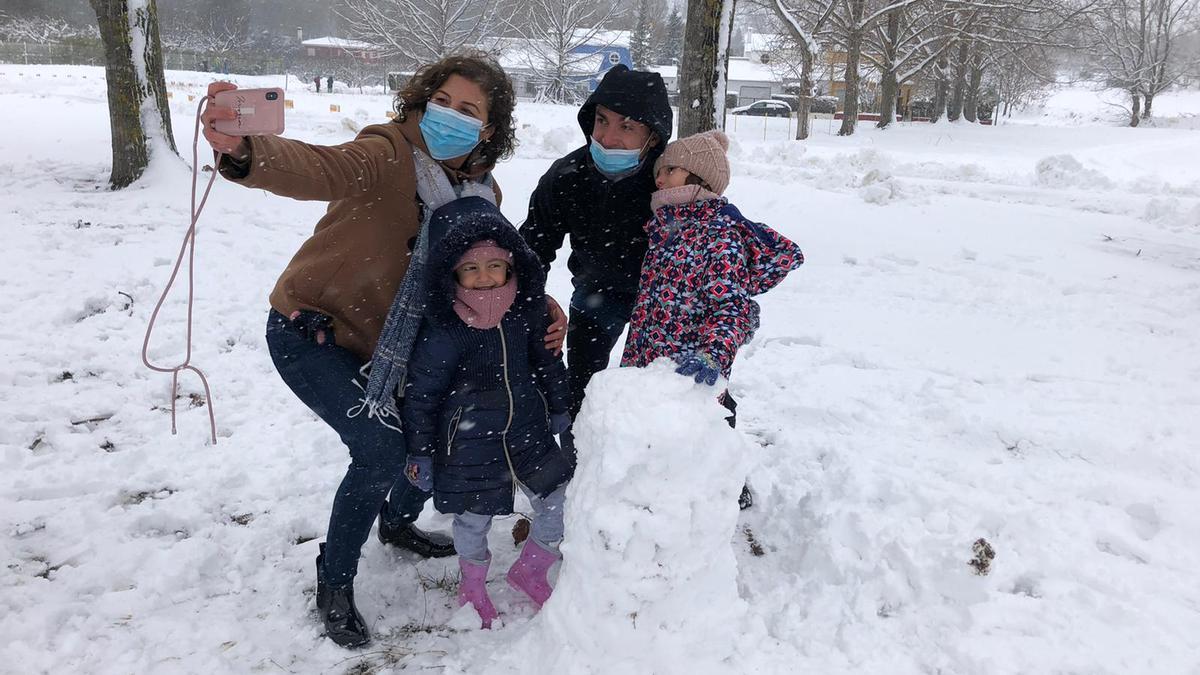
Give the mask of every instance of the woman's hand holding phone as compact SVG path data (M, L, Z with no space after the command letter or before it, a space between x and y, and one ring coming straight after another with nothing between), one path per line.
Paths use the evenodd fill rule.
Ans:
M237 85L227 82L212 82L208 88L209 103L205 108L201 117L204 135L214 150L238 160L243 160L249 157L248 144L244 136L230 135L216 131L215 124L217 120L233 120L237 118L237 112L231 107L216 106L212 99L218 93L237 89Z

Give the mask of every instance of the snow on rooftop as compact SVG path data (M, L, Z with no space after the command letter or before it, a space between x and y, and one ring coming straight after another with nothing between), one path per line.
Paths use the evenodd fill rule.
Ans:
M309 47L325 47L362 50L377 50L381 47L366 42L329 36L316 38L302 41L301 45Z
M502 68L509 72L521 72L533 70L547 70L553 68L553 51L548 44L538 45L524 39L502 38L493 42L491 51L497 55L496 57ZM565 68L568 75L590 75L599 72L607 57L603 51L589 54L571 54Z
M743 58L737 57L731 57L728 64L729 68L727 78L728 82L779 82L780 78L767 65ZM671 79L678 77L678 67L671 65L652 66L650 70L657 72L664 78Z
M574 37L578 40L584 41L585 44L593 46L603 46L630 47L631 31L625 30L598 30L592 33L590 29L583 28L575 30Z
M743 58L731 57L728 62L728 80L767 82L776 82L781 80L770 67L759 62Z
M783 40L783 36L778 34L747 32L745 35L745 50L747 53L752 52L758 52L771 51Z

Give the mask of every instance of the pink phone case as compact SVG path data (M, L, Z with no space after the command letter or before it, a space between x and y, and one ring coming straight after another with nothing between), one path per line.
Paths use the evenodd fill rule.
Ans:
M260 135L278 135L284 131L284 91L279 88L265 88L261 89L240 89L220 92L215 95L214 105L233 108L239 115L233 120L216 120L214 126L216 131L235 136Z

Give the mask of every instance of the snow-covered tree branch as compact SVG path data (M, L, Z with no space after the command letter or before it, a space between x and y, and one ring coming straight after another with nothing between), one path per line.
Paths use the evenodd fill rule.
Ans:
M525 6L524 15L509 22L510 28L522 37L514 43L510 43L506 49L513 50L534 74L540 100L576 104L586 96L586 88L579 86L583 79L596 72L594 54L579 52L581 46L602 43L603 27L617 16L614 6L589 0L530 0Z
M497 4L494 0L342 0L334 11L344 19L353 37L383 48L385 56L402 56L414 63L423 63L434 61L467 48L477 47L498 27Z
M50 17L19 17L0 12L0 42L43 44L55 44L66 40L84 38L99 38L99 30L94 26L72 24L60 18Z
M815 0L809 3L798 0L761 0L784 28L787 39L779 51L785 55L794 54L796 58L786 58L787 62L792 63L798 79L800 93L797 119L796 140L803 140L809 136L811 102L814 91L814 68L821 49L816 36L824 31L834 12L836 0Z
M1101 72L1106 84L1125 90L1130 96L1130 126L1138 126L1143 118L1151 117L1154 98L1183 77L1195 71L1200 64L1200 57L1185 54L1178 49L1180 41L1200 30L1197 0L1106 0L1087 16L1085 46L1095 65Z

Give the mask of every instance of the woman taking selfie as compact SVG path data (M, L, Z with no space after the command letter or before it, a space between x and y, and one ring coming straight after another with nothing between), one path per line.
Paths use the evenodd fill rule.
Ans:
M349 450L351 463L335 494L326 537L317 560L317 606L329 637L341 646L356 646L369 642L369 632L354 603L353 582L361 549L377 516L379 540L434 558L455 553L448 536L420 532L413 524L429 496L404 480L404 437L377 414L395 403L372 405L370 390L384 391L376 382L381 352L388 355L385 381L390 399L407 354L401 329L404 291L419 275L404 281L410 266L418 267L427 245L422 226L434 206L460 195L485 193L497 203L501 192L489 175L497 161L510 155L515 145L512 84L498 64L487 55L474 53L449 57L420 69L396 97L396 120L364 128L352 142L324 147L275 136L232 136L215 131L214 121L235 118L234 109L211 105L202 116L207 140L222 156L218 171L233 182L295 199L328 201L330 206L282 273L271 293L266 339L275 367L296 396L336 431ZM547 345L560 346L565 320L555 306ZM218 81L209 86L209 97L237 86ZM363 372L374 355L370 385Z

